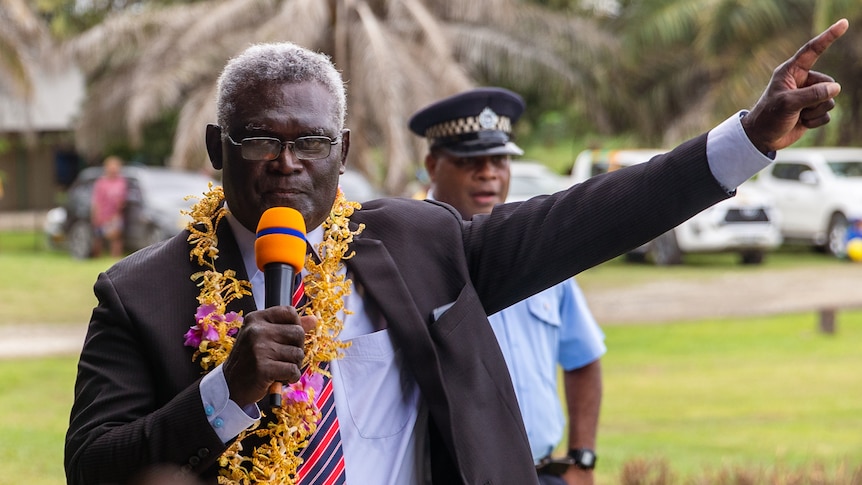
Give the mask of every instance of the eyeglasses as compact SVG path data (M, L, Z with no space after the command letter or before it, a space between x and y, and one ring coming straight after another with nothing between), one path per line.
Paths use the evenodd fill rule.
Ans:
M489 164L496 169L504 169L508 167L510 160L510 156L506 155L493 155L491 156L463 157L451 157L447 159L456 167L461 170L470 171L477 171L484 168L486 164Z
M338 144L341 140L340 138L333 139L325 136L303 136L290 141L282 141L276 138L266 137L253 137L245 138L238 142L234 141L227 133L227 139L235 146L241 147L241 156L248 161L269 161L277 159L281 154L285 147L289 148L296 158L303 160L315 160L327 158L330 154L332 145Z

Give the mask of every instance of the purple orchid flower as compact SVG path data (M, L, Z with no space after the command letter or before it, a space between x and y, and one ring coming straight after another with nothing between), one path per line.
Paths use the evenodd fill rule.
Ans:
M217 313L217 307L212 304L203 304L198 307L195 317L196 321L199 323L208 317L214 321L222 321L225 319Z
M298 381L283 388L283 397L287 402L296 403L309 401L309 395L308 390L313 388L315 397L319 396L323 386L323 376L317 373L313 374L304 373Z
M227 332L227 336L235 336L238 332L241 324L243 320L241 316L235 312L229 312L224 316L224 320L226 324L228 324L229 328Z
M199 347L203 340L214 341L219 341L219 335L217 329L211 325L202 324L206 327L202 328L201 324L196 324L189 329L184 335L185 339L184 345L196 348Z
M195 317L197 323L193 326L184 334L185 340L184 345L195 348L199 347L203 340L214 342L219 340L219 334L215 324L220 323L232 323L236 321L241 324L242 318L235 312L231 312L226 315L217 314L217 307L212 304L203 304L198 307ZM238 327L233 327L228 330L227 335L232 336L238 332ZM207 323L207 319L211 322Z

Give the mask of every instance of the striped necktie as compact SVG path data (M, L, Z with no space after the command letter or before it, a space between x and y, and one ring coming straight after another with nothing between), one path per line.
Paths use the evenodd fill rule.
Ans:
M298 309L307 303L307 297L304 291L304 285L301 272L296 274L295 279L294 288L295 288L291 298L291 303L293 307Z
M317 405L321 412L321 417L316 430L308 444L298 455L305 461L298 467L296 478L296 485L344 485L346 481L342 448L338 419L336 414L332 382L330 377L323 375L323 383L320 395L317 398ZM299 308L307 302L301 275L297 275L298 282L292 298L294 307ZM320 366L324 371L329 371L329 362L325 362Z

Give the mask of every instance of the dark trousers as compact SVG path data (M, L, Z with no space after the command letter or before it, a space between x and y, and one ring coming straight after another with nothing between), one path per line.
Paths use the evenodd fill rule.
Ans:
M548 474L539 474L538 477L540 485L567 485L565 481L564 481L562 477Z

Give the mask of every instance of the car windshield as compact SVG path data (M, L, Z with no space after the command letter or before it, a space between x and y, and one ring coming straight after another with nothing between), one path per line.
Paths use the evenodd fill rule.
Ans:
M509 201L522 200L536 195L551 194L568 187L568 180L541 165L534 165L527 162L513 162L511 166L511 173L509 193Z
M534 195L541 194L551 194L557 191L561 190L561 183L551 179L547 179L534 176L527 176L523 177L511 177L510 192L514 194L530 194Z
M198 195L207 188L205 180L198 176L187 176L184 174L173 174L169 176L154 177L150 182L151 186L147 187L152 191L155 196L169 196L188 192L188 195Z
M829 161L828 165L832 172L838 177L851 178L862 177L862 161Z

